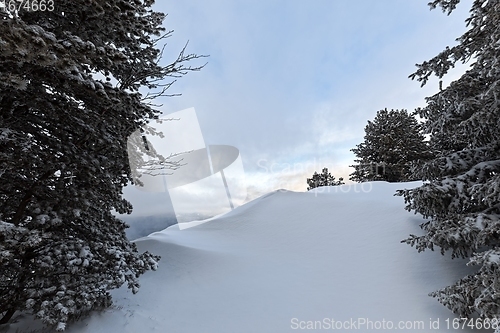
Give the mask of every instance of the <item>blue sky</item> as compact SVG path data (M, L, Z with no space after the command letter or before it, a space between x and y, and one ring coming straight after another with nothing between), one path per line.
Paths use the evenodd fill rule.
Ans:
M302 191L306 189L306 178L326 166L335 177L347 179L355 156L349 151L363 140L365 124L382 108L412 110L425 104L424 98L438 91L438 78L433 79L424 88L407 77L416 69L415 65L433 57L463 33L469 8L467 3L461 3L449 17L438 9L430 11L426 0L354 0L350 1L322 0L300 1L296 0L246 1L235 0L181 1L162 0L154 8L168 14L164 24L167 29L175 31L168 40L164 60L165 64L173 59L189 39L188 52L211 56L192 64L208 63L204 69L179 79L169 92L183 95L161 100L164 114L195 107L206 144L225 144L237 147L240 151L251 198L279 188ZM457 78L462 71L462 66L445 78L444 83Z

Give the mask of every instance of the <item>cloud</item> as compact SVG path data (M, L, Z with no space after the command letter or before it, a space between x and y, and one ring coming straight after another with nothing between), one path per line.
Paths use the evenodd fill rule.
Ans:
M272 173L269 165L317 164L318 172L324 164L335 168L333 174L347 178L354 156L349 150L362 141L367 120L373 119L377 111L384 108L405 108L410 110L425 105L424 97L437 93L439 80L433 78L425 88L407 78L416 69L414 65L429 59L449 45L465 31L464 19L468 16L467 5L459 4L457 12L447 17L438 10L430 11L425 3L412 1L337 1L321 0L310 2L295 0L253 1L236 1L228 0L200 1L187 0L183 1L165 1L155 4L159 10L169 13L165 25L175 31L168 44L165 63L174 58L187 40L191 40L187 52L210 55L206 69L182 78L172 87L172 93L182 92L182 97L163 99L163 112L169 113L192 107L196 110L206 144L227 144L239 148L252 194L256 194L282 185L286 188L305 190L305 181L315 170ZM461 67L448 77L456 79L465 68ZM268 167L267 173L259 163L263 159Z

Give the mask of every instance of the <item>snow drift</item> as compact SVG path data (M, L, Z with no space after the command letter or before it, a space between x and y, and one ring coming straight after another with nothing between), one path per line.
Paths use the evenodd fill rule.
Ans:
M472 269L465 266L465 260L454 260L431 251L418 254L415 249L399 242L410 234L422 234L419 225L423 220L418 216L405 211L402 198L393 196L396 190L415 187L421 183L396 183L374 182L361 184L319 188L305 193L278 191L266 195L219 217L185 230L173 226L136 241L139 249L162 255L158 272L148 272L141 277L141 290L134 296L125 287L113 292L115 304L113 308L70 326L67 331L72 333L147 332L219 332L291 332L303 329L351 331L361 332L379 330L437 332L454 331L470 331L451 327L455 316L427 293L452 283ZM11 325L12 333L23 325L19 323Z

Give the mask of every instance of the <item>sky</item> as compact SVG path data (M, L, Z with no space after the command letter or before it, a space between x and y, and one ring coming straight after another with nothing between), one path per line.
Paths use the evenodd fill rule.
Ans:
M446 47L457 44L455 39L465 33L469 6L465 1L449 17L439 9L430 10L426 0L355 0L351 1L321 0L302 1L294 0L244 0L178 1L164 0L155 4L155 9L168 14L163 26L174 33L168 38L162 63L169 64L188 41L187 52L210 56L192 62L193 66L207 64L202 70L179 78L168 92L182 96L159 99L164 117L178 111L194 107L205 145L229 145L238 148L245 176L248 200L280 188L296 191L306 191L306 179L326 166L335 178L343 177L347 183L355 155L350 150L363 141L364 127L382 108L412 110L425 104L425 99L438 91L439 79L434 78L424 87L407 77L416 70L415 65L433 57ZM153 208L155 204L141 192L126 187L125 194L141 216L167 210L164 205ZM460 65L443 80L445 86L460 75L465 67Z

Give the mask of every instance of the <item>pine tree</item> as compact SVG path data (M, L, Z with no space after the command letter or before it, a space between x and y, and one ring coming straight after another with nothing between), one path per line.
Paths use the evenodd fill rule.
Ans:
M408 114L407 110L393 110L389 111L387 109L378 111L374 121L368 121L368 125L365 128L364 142L351 149L357 158L355 161L357 165L351 165L355 170L350 176L350 180L359 182L379 180L384 180L390 182L412 181L416 179L412 176L411 169L419 166L421 162L427 159L431 156L430 149L424 140L424 136L421 132L421 126L413 115Z
M166 82L161 79L181 76L200 67L185 67L185 62L199 57L182 52L174 62L166 66L158 65L163 52L156 45L170 35L161 25L165 15L151 10L152 0L109 0L104 2L76 0L48 0L45 7L30 11L25 8L9 11L10 5L0 11L0 172L0 323L7 323L16 311L31 313L48 325L64 331L66 323L91 311L109 306L111 302L109 291L126 283L134 293L138 291L138 277L147 270L156 269L159 257L149 253L138 253L136 246L128 241L124 232L126 225L112 214L113 210L119 213L131 213L132 206L122 197L122 189L132 178L127 156L127 137L157 115L150 103L153 97L162 96L173 81ZM143 96L138 89L148 89L152 95Z
M500 93L500 0L474 0L467 22L468 31L458 39L458 45L449 47L432 59L417 66L418 70L409 77L419 79L423 86L433 73L441 79L458 61L465 63L472 60L470 69L445 89L427 99L427 106L417 110L420 116L426 119L425 130L431 137L432 144L436 149L436 157L425 164L418 174L425 182L423 186L410 190L398 191L404 197L408 208L430 220L421 226L425 233L421 236L412 235L404 241L422 251L439 247L442 254L451 253L452 257L470 258L469 265L477 265L478 272L464 277L454 284L432 293L442 303L461 317L472 317L478 314L481 318L500 319L500 121L499 97ZM430 3L431 9L440 6L449 15L455 8L459 0L437 0Z
M307 189L308 191L314 188L320 187L323 186L335 186L344 185L343 178L339 178L339 179L340 180L336 181L334 176L333 176L328 172L328 168L323 168L321 175L316 172L315 171L312 177L307 179L307 183L309 187Z

